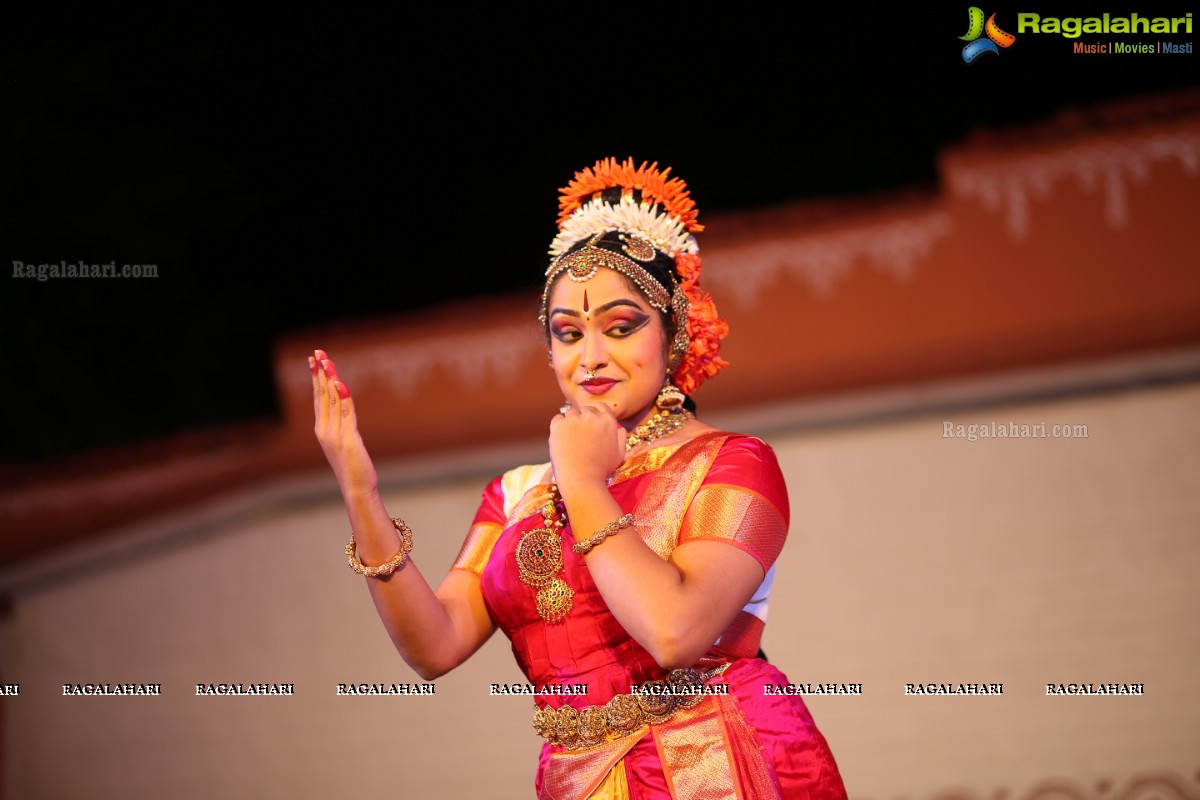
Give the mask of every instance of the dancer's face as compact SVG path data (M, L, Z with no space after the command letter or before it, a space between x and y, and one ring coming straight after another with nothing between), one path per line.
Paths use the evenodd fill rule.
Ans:
M667 338L662 315L621 274L601 267L587 282L575 282L563 274L553 286L548 299L548 320L552 361L556 378L565 399L577 407L606 404L626 428L631 429L647 419L655 410L654 402L666 379L667 360L666 356Z

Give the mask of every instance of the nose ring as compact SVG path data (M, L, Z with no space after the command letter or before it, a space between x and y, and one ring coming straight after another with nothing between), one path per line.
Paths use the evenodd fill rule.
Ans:
M589 381L594 380L596 376L596 372L594 368L586 371L584 378L585 381Z

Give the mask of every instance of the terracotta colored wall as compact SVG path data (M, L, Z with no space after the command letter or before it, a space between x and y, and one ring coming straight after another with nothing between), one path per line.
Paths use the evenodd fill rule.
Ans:
M1200 119L1195 95L1186 94L1135 113L1118 108L949 150L940 157L941 184L935 192L706 218L704 280L733 328L725 352L733 367L697 394L705 409L720 411L771 401L1197 343L1200 332ZM321 346L335 356L359 403L361 425L377 457L401 457L539 437L560 401L547 371L530 297L460 305L389 322L340 326L294 334L279 343L275 367L284 419L282 427L252 426L225 434L205 432L137 451L102 454L89 462L55 465L36 473L15 472L0 494L0 563L29 555L47 542L92 539L114 525L219 494L279 472L313 467L322 458L313 443L307 354Z

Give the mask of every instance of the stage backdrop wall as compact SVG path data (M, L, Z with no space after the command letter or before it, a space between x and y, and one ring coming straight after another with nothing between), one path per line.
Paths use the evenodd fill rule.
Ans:
M1200 499L1200 102L1194 90L1069 112L1018 130L982 132L938 154L939 185L879 196L705 216L704 279L731 325L728 372L697 393L707 421L766 437L777 449L792 492L793 535L780 563L764 648L796 683L862 684L862 695L809 698L857 800L1016 800L1200 798L1200 590ZM544 338L526 297L494 297L410 316L290 332L275 347L281 417L29 466L0 463L0 689L0 725L0 800L79 798L339 797L367 793L408 798L530 797L537 746L527 700L488 696L488 685L521 679L500 636L426 696L338 697L338 683L418 683L392 649L361 581L344 564L347 523L313 434L308 353L327 348L355 393L365 438L386 469L387 505L416 529L415 562L435 578L452 563L486 480L519 462L544 459L546 424L561 400L545 367ZM64 697L64 683L161 683L161 697ZM197 697L197 683L294 684L293 696ZM1047 697L1046 684L1144 684L1144 695ZM906 696L906 684L1004 684L1001 696ZM946 437L946 423L1008 432L1046 423L1046 437Z
M1200 542L1195 535L1200 514L1200 383L1185 382L1022 402L972 406L844 424L782 426L740 419L776 446L793 501L791 537L779 563L764 649L794 682L861 683L862 696L812 697L808 703L834 750L853 798L1197 797L1200 793L1200 628ZM537 752L528 699L489 696L489 684L522 679L500 634L462 668L436 681L433 696L337 697L338 683L420 683L392 649L360 579L344 563L347 521L324 472L234 495L197 512L123 532L124 548L49 572L22 588L0 630L0 671L21 693L4 701L6 798L303 798L361 796L416 798L529 798ZM394 464L387 472L386 504L416 531L414 558L426 574L440 577L456 554L497 453L463 453L462 463L489 468L421 482L422 464ZM1070 438L946 438L944 425L993 423L1085 425ZM63 683L161 683L159 697L64 697ZM295 696L197 697L196 683L294 683ZM1144 696L1048 697L1046 683L1144 683ZM905 696L907 683L1003 683L1002 696Z

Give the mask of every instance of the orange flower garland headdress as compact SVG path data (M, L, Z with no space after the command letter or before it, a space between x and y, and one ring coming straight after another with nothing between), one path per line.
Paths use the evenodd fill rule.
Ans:
M545 323L549 287L564 270L573 280L587 280L599 266L617 270L633 281L656 309L671 313L677 330L670 359L675 368L670 381L687 396L728 363L719 356L720 341L728 334L728 324L719 318L710 295L699 286L701 263L694 233L704 230L684 180L668 177L671 169L659 170L656 163L636 166L631 158L621 163L610 157L578 173L560 192L559 232L550 246L551 261L543 293L541 320ZM656 251L667 254L674 263L674 284L669 297L641 265L656 258ZM623 253L594 245L599 238L616 231ZM586 239L588 243L581 249L576 245Z

